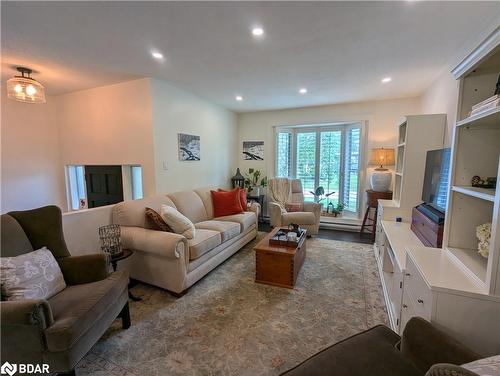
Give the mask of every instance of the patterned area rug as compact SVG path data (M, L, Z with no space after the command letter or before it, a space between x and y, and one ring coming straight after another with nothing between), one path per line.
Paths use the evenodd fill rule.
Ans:
M143 297L143 301L131 303L132 327L123 331L118 320L80 363L77 370L79 375L135 375L139 376L190 375L277 375L329 345L374 325L388 322L375 261L371 245L315 238L307 240L307 256L294 290L254 283L254 255L252 248L255 242L249 244L199 282L182 298L176 299L161 289L139 284L133 290L134 294Z

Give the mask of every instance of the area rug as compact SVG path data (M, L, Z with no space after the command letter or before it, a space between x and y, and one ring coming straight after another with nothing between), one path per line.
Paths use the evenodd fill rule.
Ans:
M161 289L146 285L138 285L132 289L134 294L143 297L142 302L130 302L132 325L128 330L122 330L118 319L76 368L79 375L161 376L168 375L277 375L302 361L325 347L374 325L388 323L376 265L371 245L315 238L307 240L307 256L294 290L254 283L254 255L252 248L255 242L249 244L195 285L181 298L177 299Z

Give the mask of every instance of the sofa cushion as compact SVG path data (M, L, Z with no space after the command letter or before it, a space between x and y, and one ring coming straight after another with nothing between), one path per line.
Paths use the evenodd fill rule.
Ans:
M181 191L168 194L168 196L174 203L176 207L182 214L188 218L194 223L202 222L209 219L205 207L201 198L198 194L191 190Z
M224 221L209 220L195 224L196 229L206 229L220 232L221 234L222 242L224 242L235 237L239 234L241 229L240 224L236 222Z
M188 240L190 260L194 260L216 247L222 243L222 238L220 232L211 230L203 229L198 229L195 234L193 239Z
M69 286L61 292L48 300L50 306L54 317L54 324L45 330L45 334L48 350L54 352L65 351L74 345L86 332L90 330L101 317L113 304L119 297L123 291L127 289L128 281L127 273L123 272L114 272L106 279L99 281L85 284Z
M283 213L282 216L282 223L285 227L291 223L299 224L300 225L311 225L315 224L316 220L314 213L308 212L293 212L289 213Z
M214 215L213 214L213 206L211 194L211 190L217 189L214 187L202 187L200 188L194 189L194 191L201 199L204 205L207 215L207 220L213 219Z
M238 191L240 202L243 212L247 210L247 192L246 190L239 187L236 188L232 190L234 191ZM221 192L228 192L227 190L221 189L219 187L218 191Z
M185 216L177 210L167 205L162 205L160 210L160 214L163 219L170 228L172 228L175 233L185 236L188 239L192 239L195 235L195 228L193 223Z
M285 206L285 210L290 213L293 212L298 212L303 211L303 204L301 203L287 203Z
M385 326L379 325L355 335L333 345L314 355L294 368L282 374L288 376L312 376L335 375L366 376L395 376L399 375L412 376L423 376L422 372L395 347L400 338L397 334Z
M235 222L239 223L241 227L240 232L246 232L252 225L256 224L257 218L255 213L253 212L243 212L243 213L225 216L219 217L214 218L214 220L221 221L226 221Z
M114 224L117 224L121 226L132 226L146 228L150 228L146 222L145 209L147 207L151 208L159 213L162 205L164 204L175 208L174 203L165 195L163 194L138 200L129 200L118 203L113 208L112 220Z

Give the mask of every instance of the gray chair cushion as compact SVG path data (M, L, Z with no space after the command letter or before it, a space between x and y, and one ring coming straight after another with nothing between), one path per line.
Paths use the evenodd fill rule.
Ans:
M395 346L400 339L398 335L385 326L380 325L348 338L329 347L308 359L294 368L282 374L288 376L394 376L423 376L424 373L414 366Z
M64 351L70 348L99 321L100 317L110 308L123 291L127 289L128 279L126 272L115 272L105 279L100 281L85 284L70 286L58 294L49 299L48 301L53 313L54 323L48 328L44 332L48 349L53 352Z

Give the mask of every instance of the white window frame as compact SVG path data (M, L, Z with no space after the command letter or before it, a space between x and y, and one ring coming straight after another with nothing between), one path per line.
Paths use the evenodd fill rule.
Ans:
M341 149L340 168L341 182L339 190L339 198L344 197L345 159L345 154L347 138L346 135L347 131L354 128L360 128L360 145L359 158L358 181L358 195L356 213L349 211L357 215L358 220L361 216L361 210L364 204L365 176L366 165L365 156L365 151L368 123L367 121L352 121L348 122L339 122L325 123L305 125L279 126L275 127L275 153L274 170L278 170L278 161L277 157L278 149L278 133L291 132L290 163L291 177L296 179L296 161L297 133L303 133L316 132L316 145L315 156L316 160L315 167L315 186L319 185L320 153L320 143L321 141L320 132L337 131L339 130L343 132L342 138Z

